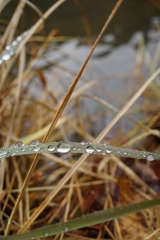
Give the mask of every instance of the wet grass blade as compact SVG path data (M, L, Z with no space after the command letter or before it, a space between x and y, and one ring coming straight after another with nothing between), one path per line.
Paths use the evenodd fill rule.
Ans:
M0 237L0 240L36 240L37 238L41 238L50 236L75 230L82 228L105 222L110 221L117 218L122 217L129 214L138 212L143 210L149 208L156 206L160 204L160 198L156 198L156 199L149 200L142 202L131 204L125 206L113 208L92 213L63 223L60 223L40 228L29 232L13 235L12 236Z
M41 153L60 153L64 154L69 152L74 154L75 153L80 153L97 154L110 155L133 158L140 159L146 159L150 161L156 160L160 160L160 154L152 153L153 152L140 151L136 150L117 147L112 146L108 146L105 144L92 143L90 142L86 143L82 141L81 143L77 142L53 142L41 143L37 140L33 140L29 145L24 146L22 142L20 141L18 142L14 145L8 148L1 148L0 151L0 159L6 157L23 155Z

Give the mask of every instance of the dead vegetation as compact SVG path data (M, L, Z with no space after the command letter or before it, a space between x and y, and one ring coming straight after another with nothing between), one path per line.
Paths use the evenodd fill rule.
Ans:
M78 74L68 68L61 67L61 62L52 62L45 56L45 52L57 50L58 46L49 45L51 41L65 40L55 29L46 37L42 29L38 30L50 13L54 11L63 1L58 1L45 14L41 13L37 7L30 4L40 16L39 21L35 24L19 47L14 57L0 65L0 74L1 78L0 85L0 140L1 146L7 147L22 139L25 145L35 139L42 141L68 141L69 137L77 141L90 141L97 142L102 141L111 145L155 152L159 153L160 123L160 82L159 77L143 89L146 82L150 75L158 69L160 46L159 42L152 63L148 64L144 55L143 47L138 48L134 71L129 74L116 76L117 79L133 78L138 87L130 91L130 96L126 98L119 98L115 93L109 93L124 106L117 113L114 106L108 107L107 111L99 111L94 115L83 114L83 104L90 100L108 106L107 98L108 90L103 88L100 82L92 79L83 82L82 86L74 89L98 41L95 44ZM73 219L83 214L153 198L159 194L159 182L160 178L159 161L148 162L134 159L124 159L113 156L93 155L89 157L84 162L85 157L69 153L65 155L42 154L35 157L31 155L21 156L4 159L0 162L0 193L1 220L0 229L1 235L8 233L13 234L29 229L33 229L69 219ZM159 206L139 213L134 214L109 222L67 233L44 239L144 239L159 239L160 235L159 230L160 226L159 219ZM1 51L17 37L17 24L22 21L22 15L27 1L20 1L14 15L8 25L1 30ZM60 82L62 78L58 72L51 77L53 82L49 82L45 73L47 68L56 68L76 78L70 87L67 82ZM105 115L110 115L112 119L99 135L95 137L95 122L101 122ZM129 117L129 121L134 122L133 126L124 133L118 123L119 119ZM8 224L15 205L23 186L24 195L13 217L13 224ZM104 100L93 94L85 96L85 91L90 88L95 94L96 88L100 89L106 97ZM126 114L126 113L143 113L143 118L137 121ZM41 58L46 62L46 68L35 68L36 61ZM115 126L114 138L107 137L107 133ZM78 61L74 53L70 53L66 58ZM146 78L143 71L144 64L150 72ZM87 23L86 28L88 32L88 42L91 41L89 28ZM143 104L135 102L139 97L143 98ZM137 96L132 100L133 94L137 91ZM45 199L49 200L44 208ZM37 38L45 40L39 43ZM114 76L106 76L105 80ZM118 6L113 9L116 12ZM64 53L60 53L64 58ZM28 179L27 174L31 175ZM32 36L34 32L36 36ZM68 93L64 96L68 89Z

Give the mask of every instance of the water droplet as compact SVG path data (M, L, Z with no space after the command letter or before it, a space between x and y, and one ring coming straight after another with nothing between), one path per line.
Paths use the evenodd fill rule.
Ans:
M3 61L0 57L0 63L1 65Z
M89 146L86 148L86 152L90 154L92 154L94 152L94 148L91 146Z
M68 230L68 228L67 227L63 227L62 230L62 232L67 232Z
M97 152L101 152L102 150L99 148L96 149Z
M72 148L75 152L77 148L75 147Z
M113 152L109 149L106 149L106 152L110 154L111 153Z
M79 146L77 150L80 151L81 149Z
M0 158L2 158L6 156L8 152L5 150L1 150L0 153Z
M128 153L124 152L124 156L125 155Z
M120 151L117 151L118 154L120 154Z
M66 142L60 142L57 146L57 151L60 153L66 153L70 151L70 144Z
M55 150L55 146L53 145L49 145L48 147L48 151L54 151Z
M22 39L21 35L20 37L19 35L17 38L17 41L21 41Z
M31 240L34 240L36 238L32 237L31 236Z
M21 149L22 153L23 152L27 150L24 148Z
M24 38L26 35L27 37L28 31L25 31L23 34Z
M151 154L150 153L147 157L147 160L152 161L154 160L154 156Z
M42 234L46 237L50 235L46 232L45 232Z
M34 147L33 150L36 152L41 151L39 150L41 149L38 145Z
M24 143L20 141L19 140L16 144L15 142L14 148L19 148L25 145L24 144Z
M11 56L9 55L11 54L5 53L2 55L2 60L6 61L10 59Z
M82 140L81 145L85 145L85 142L83 141Z
M34 141L31 141L29 145L32 146L36 146L40 144L41 143L37 140L32 140Z
M12 44L12 46L16 46L17 45L17 41L13 41Z
M6 50L10 50L11 48L9 45L5 47Z

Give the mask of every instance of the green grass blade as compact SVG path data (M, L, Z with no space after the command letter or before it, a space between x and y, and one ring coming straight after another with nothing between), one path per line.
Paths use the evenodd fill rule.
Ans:
M0 151L0 158L22 155L30 154L43 153L69 153L67 152L78 153L98 154L109 155L114 155L124 157L134 158L141 159L146 159L150 161L156 160L160 160L160 154L150 153L152 152L139 151L131 149L128 149L111 146L107 146L106 144L98 144L88 143L80 142L82 143L74 142L55 142L41 143L35 140L29 145L24 146L22 142L17 142L15 145L8 148L1 148Z
M58 234L70 231L76 230L81 228L90 226L115 219L126 215L144 210L144 209L152 207L160 204L160 198L156 198L156 199L144 201L142 202L131 204L125 206L113 208L92 213L63 223L59 223L40 228L32 231L14 235L4 237L0 237L0 240L36 240L37 238L41 238Z

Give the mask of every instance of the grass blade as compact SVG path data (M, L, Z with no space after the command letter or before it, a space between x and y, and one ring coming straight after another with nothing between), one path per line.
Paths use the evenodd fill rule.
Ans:
M125 206L113 208L96 212L89 214L83 216L63 223L60 223L48 226L28 232L4 237L0 237L0 240L34 240L34 239L46 237L51 236L62 233L71 231L101 223L115 219L129 214L138 212L143 210L147 208L150 208L156 206L160 204L160 198L154 198L156 199L149 200L142 202L131 204Z

